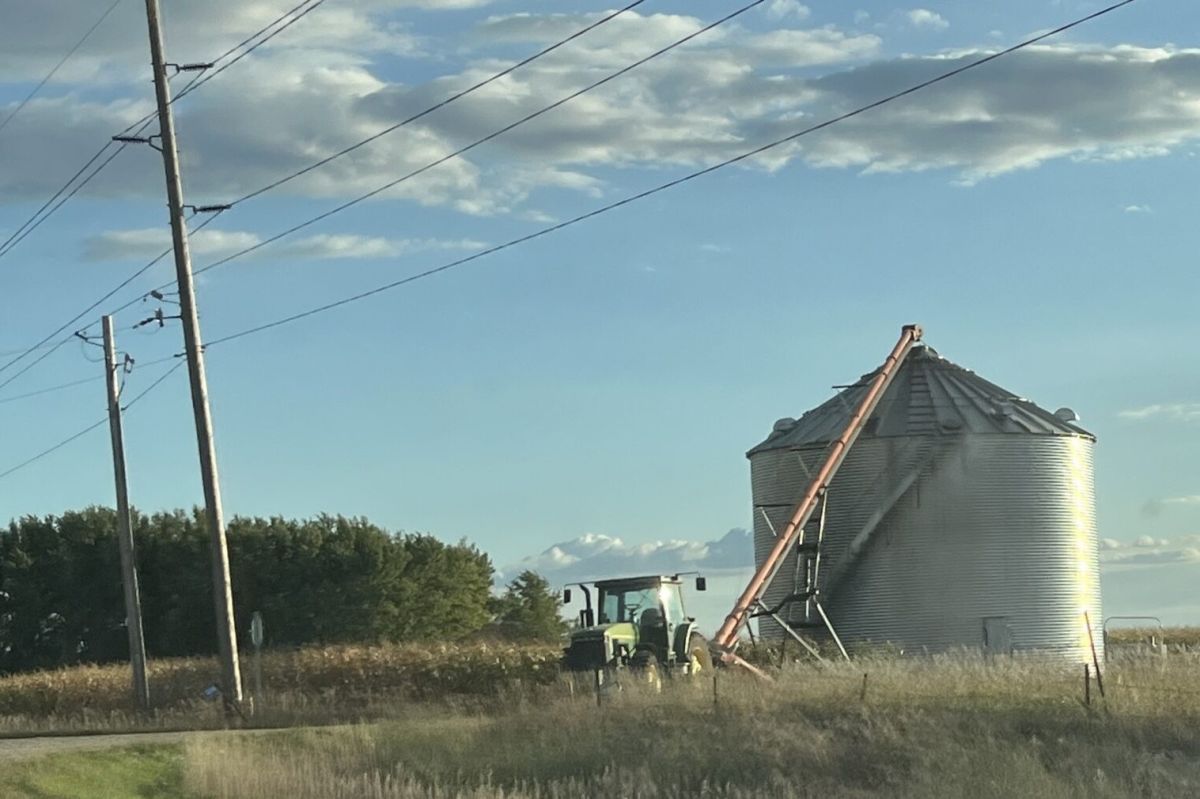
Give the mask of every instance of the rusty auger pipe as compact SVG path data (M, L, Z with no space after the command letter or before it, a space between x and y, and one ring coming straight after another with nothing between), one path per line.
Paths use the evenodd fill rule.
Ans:
M838 438L830 444L823 463L797 504L787 525L778 535L774 547L754 575L713 639L713 645L724 663L741 665L761 675L762 673L736 655L734 649L739 633L748 621L754 608L782 565L787 553L819 504L820 500L864 426L893 380L898 369L913 347L922 338L922 330L917 324L903 327L901 337L874 377L866 393Z

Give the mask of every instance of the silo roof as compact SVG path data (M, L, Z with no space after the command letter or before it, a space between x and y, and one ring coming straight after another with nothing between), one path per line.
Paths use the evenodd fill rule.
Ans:
M973 434L1075 435L1094 439L1093 435L1070 421L984 379L973 372L949 361L928 346L918 345L913 348L867 423L861 435L872 437ZM821 405L807 412L797 420L780 420L768 438L748 452L748 456L761 451L796 448L832 441L845 429L853 409L860 402L875 371L864 376Z

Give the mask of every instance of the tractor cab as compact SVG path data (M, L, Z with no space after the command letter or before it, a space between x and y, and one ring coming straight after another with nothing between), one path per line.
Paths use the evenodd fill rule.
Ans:
M666 576L650 576L602 580L593 582L595 596L587 583L576 584L584 595L585 607L579 611L578 628L571 635L570 644L564 652L563 666L573 671L609 671L622 668L641 670L692 673L711 666L707 642L696 630L694 620L686 615L681 575ZM705 578L696 577L696 589L702 591L706 589ZM568 587L563 594L564 605L571 603L572 591Z

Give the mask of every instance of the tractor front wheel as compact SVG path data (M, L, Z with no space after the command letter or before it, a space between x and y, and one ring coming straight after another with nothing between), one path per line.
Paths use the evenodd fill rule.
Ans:
M691 676L711 671L713 667L713 662L708 642L700 633L692 633L689 637L687 645L688 673Z

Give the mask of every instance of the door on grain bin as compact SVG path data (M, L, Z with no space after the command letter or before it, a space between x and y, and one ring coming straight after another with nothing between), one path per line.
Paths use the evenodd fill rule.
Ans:
M1009 618L1005 616L983 617L983 650L986 655L1010 655L1013 650L1012 632L1009 623Z

